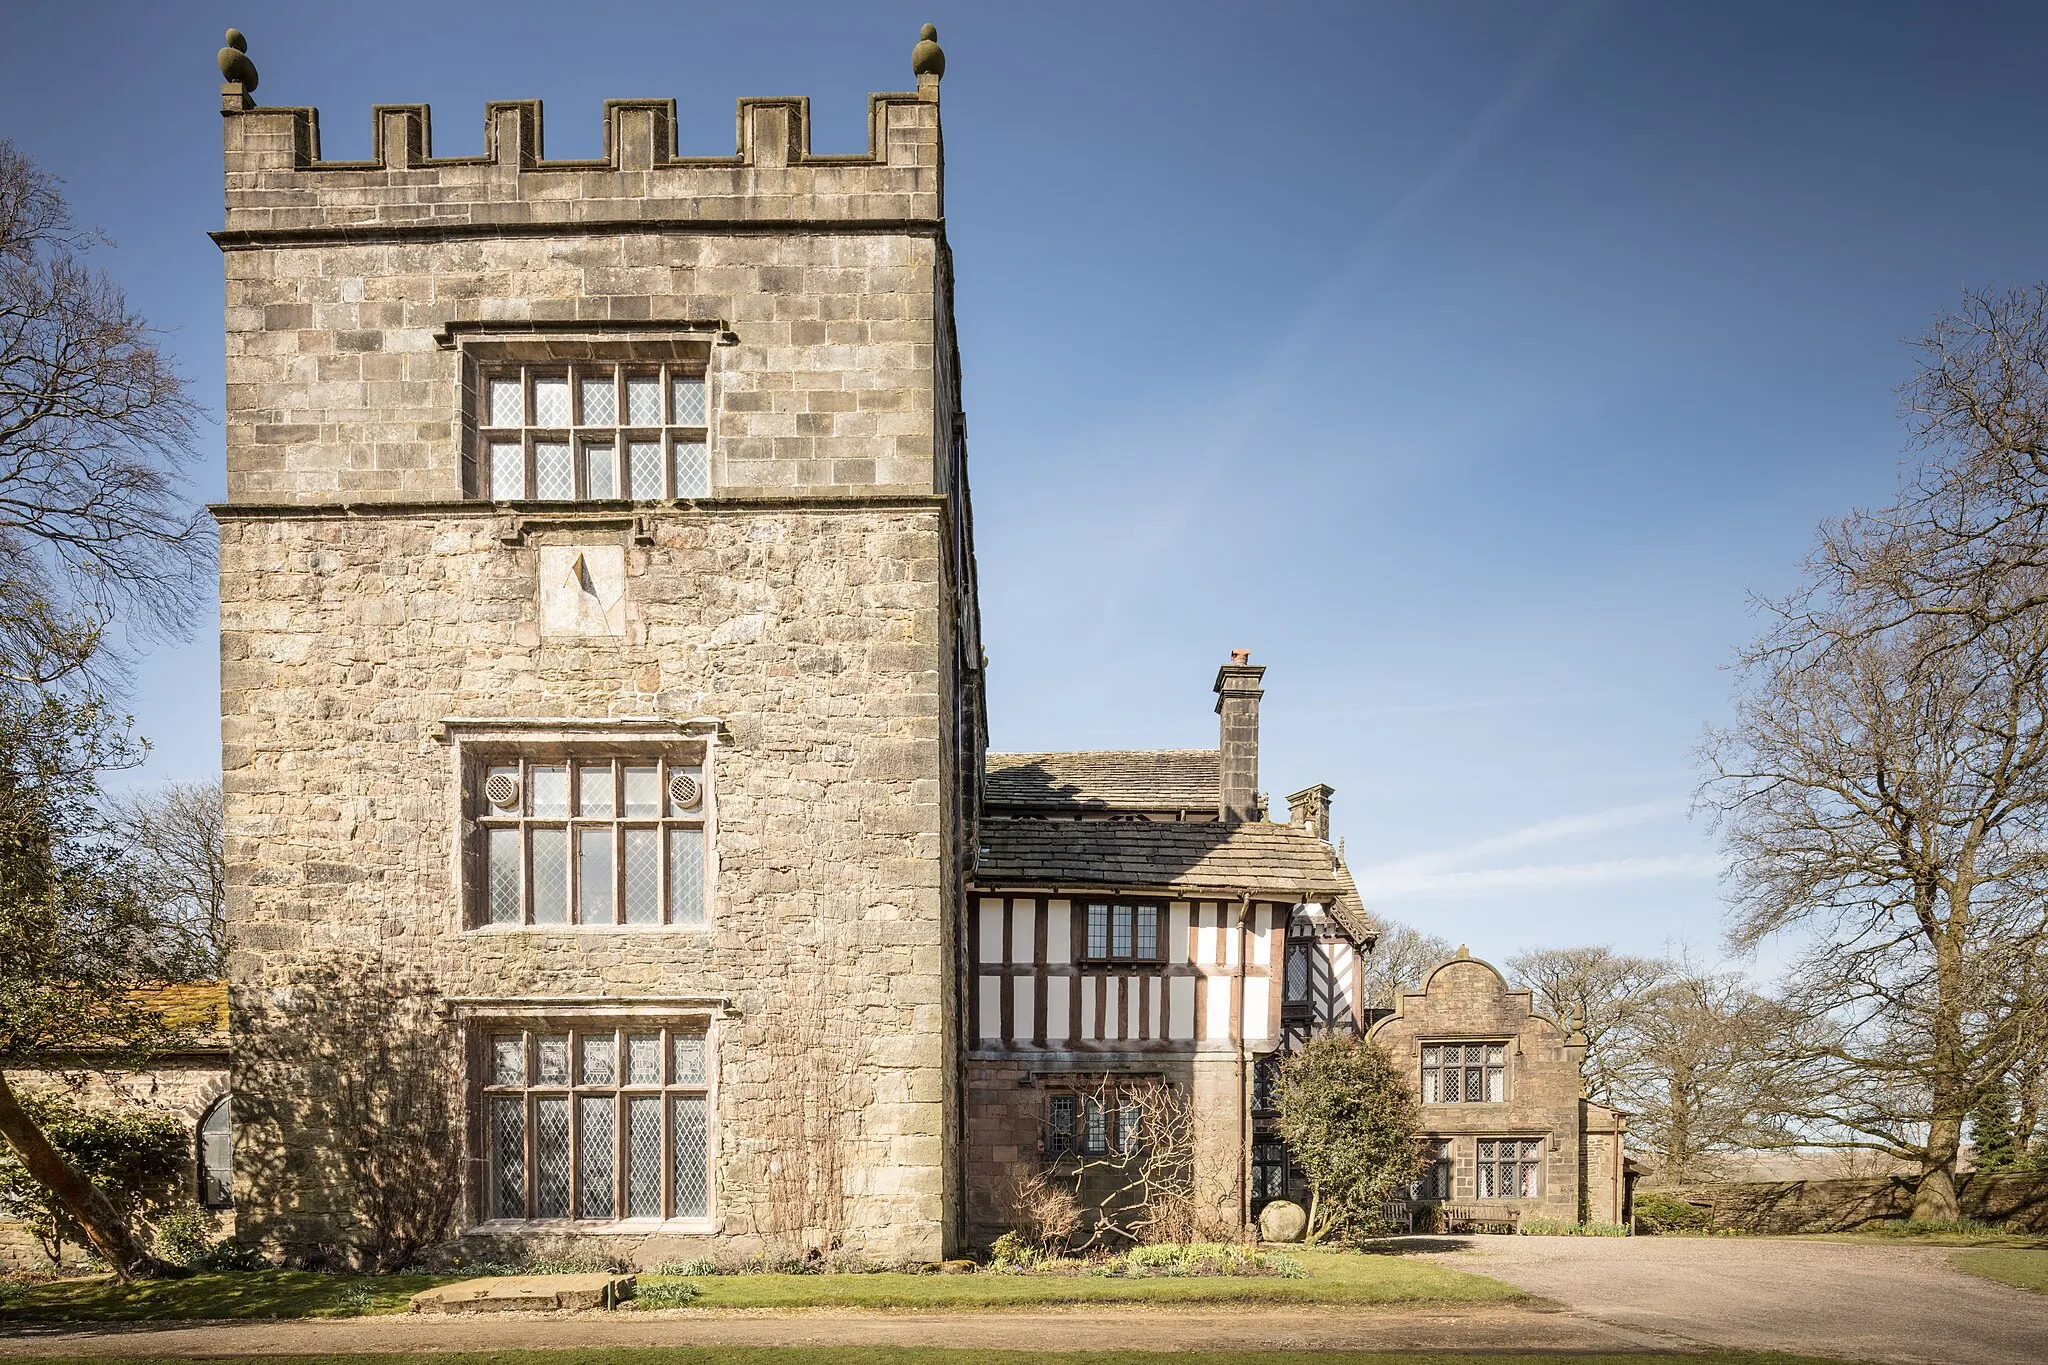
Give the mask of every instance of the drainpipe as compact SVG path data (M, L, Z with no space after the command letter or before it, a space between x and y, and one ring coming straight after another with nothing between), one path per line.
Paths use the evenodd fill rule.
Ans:
M1248 922L1252 891L1246 890L1241 894L1237 911L1237 950L1233 986L1238 1024L1235 1041L1237 1059L1239 1139L1237 1185L1241 1233L1249 1235L1251 1228L1249 1208L1249 1173L1251 1165L1248 1095L1248 1053L1246 1043L1245 989L1248 954Z

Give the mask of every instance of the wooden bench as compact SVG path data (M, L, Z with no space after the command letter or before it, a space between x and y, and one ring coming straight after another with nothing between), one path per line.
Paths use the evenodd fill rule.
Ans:
M1443 1234L1504 1229L1511 1234L1518 1231L1521 1214L1519 1210L1488 1210L1445 1204L1436 1207L1436 1230Z

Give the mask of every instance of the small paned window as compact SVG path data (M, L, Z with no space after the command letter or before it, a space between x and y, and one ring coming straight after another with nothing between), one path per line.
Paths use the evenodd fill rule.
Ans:
M1048 1157L1058 1158L1071 1155L1076 1150L1077 1130L1078 1097L1069 1094L1051 1096L1049 1103L1048 1134L1046 1146Z
M204 1207L215 1209L232 1208L232 1113L230 1097L222 1097L205 1112L197 1132L199 1200Z
M705 377L692 366L602 362L547 366L505 366L484 372L476 441L476 496L494 501L657 500L709 497L708 409Z
M1098 1097L1057 1093L1049 1098L1045 1148L1047 1157L1054 1160L1074 1156L1131 1155L1142 1141L1143 1106L1132 1102L1106 1104Z
M1285 952L1284 1004L1306 1004L1309 1000L1310 956L1314 949L1313 941L1294 939L1287 941Z
M1506 1045L1501 1042L1471 1042L1467 1043L1427 1043L1421 1047L1421 1099L1423 1103L1499 1103L1505 1100Z
M709 1216L708 1084L703 1033L636 1024L623 1028L570 1026L496 1030L488 1038L484 1096L487 1155L486 1217L499 1220L542 1220L701 1219Z
M1155 962L1159 960L1161 907L1153 905L1135 905L1108 903L1093 903L1088 906L1084 958L1091 961Z
M472 796L478 863L472 891L472 923L480 926L579 925L703 926L706 917L704 772L698 765L654 757L588 758L543 761L510 757L481 764Z
M1478 1141L1477 1190L1478 1198L1533 1198L1542 1195L1541 1180L1543 1138L1506 1138L1502 1139L1482 1139Z
M1252 1200L1258 1205L1286 1197L1286 1180L1288 1164L1284 1145L1276 1142L1262 1142L1254 1145L1252 1171Z

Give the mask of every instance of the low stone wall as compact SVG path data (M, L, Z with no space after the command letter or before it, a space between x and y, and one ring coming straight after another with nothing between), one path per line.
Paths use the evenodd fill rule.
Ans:
M1711 1210L1716 1228L1758 1233L1796 1233L1848 1231L1910 1217L1915 1183L1907 1176L1771 1182L1722 1182L1659 1191ZM2029 1231L2048 1231L2048 1171L2017 1174L1965 1174L1957 1182L1962 1218Z

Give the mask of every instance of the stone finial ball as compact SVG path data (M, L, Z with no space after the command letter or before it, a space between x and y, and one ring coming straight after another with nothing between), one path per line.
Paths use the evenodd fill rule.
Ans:
M1258 1225L1261 1239L1268 1242L1287 1243L1301 1241L1307 1230L1307 1213L1299 1205L1287 1200L1276 1200L1265 1205L1259 1216Z
M258 77L253 61L246 55L247 42L240 30L229 28L226 33L226 45L218 51L217 62L223 80L239 83L247 91L252 91L257 87Z
M937 34L935 25L929 23L922 26L920 40L913 49L912 58L913 74L920 76L930 75L935 78L943 78L945 66L945 55L936 40Z

